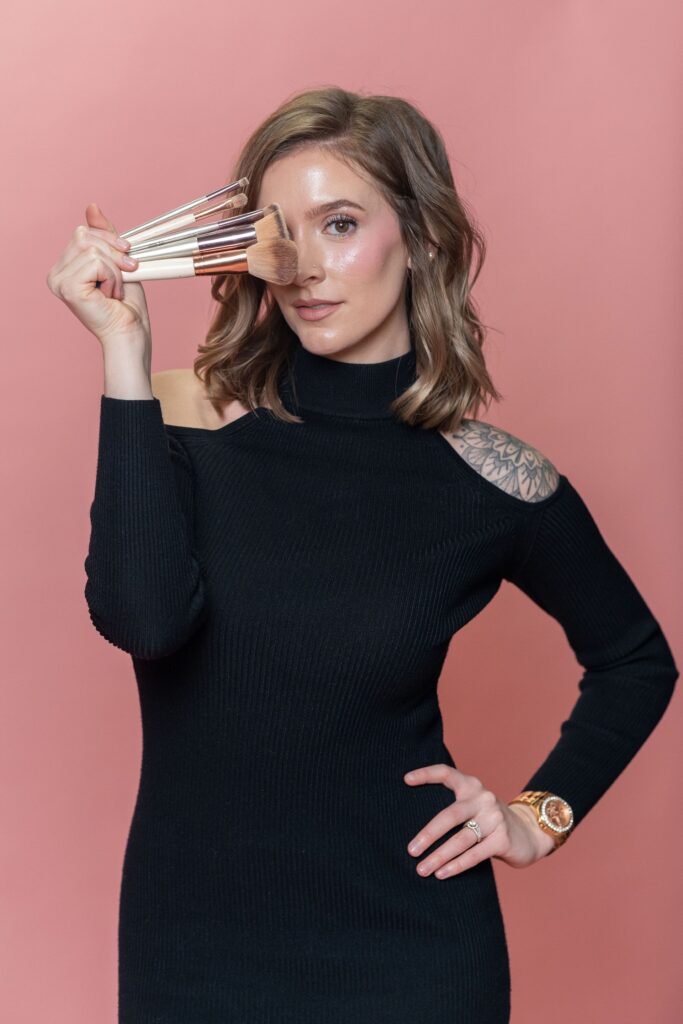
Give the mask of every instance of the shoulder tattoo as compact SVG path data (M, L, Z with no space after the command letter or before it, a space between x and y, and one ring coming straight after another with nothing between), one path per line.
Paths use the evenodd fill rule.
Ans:
M452 446L481 476L507 493L524 501L537 502L547 497L557 489L559 482L559 474L552 462L540 452L512 434L483 421L464 419L456 432L445 434Z

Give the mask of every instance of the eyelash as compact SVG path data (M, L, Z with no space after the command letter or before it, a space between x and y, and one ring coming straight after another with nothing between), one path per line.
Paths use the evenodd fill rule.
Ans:
M348 223L357 226L357 222L354 218L347 215L339 215L329 219L324 226L325 228L332 224L343 223ZM344 233L334 236L339 238L348 237L351 233Z

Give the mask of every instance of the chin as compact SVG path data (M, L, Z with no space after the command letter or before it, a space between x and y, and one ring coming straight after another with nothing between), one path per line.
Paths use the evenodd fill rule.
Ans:
M299 336L300 343L308 350L317 354L330 355L334 355L344 351L350 347L348 343L340 342L335 339L330 340L314 334L314 332L302 332Z
M356 339L340 339L337 333L326 333L313 323L303 325L297 324L296 329L290 324L294 332L303 346L311 351L329 353L341 352L352 347L356 343Z

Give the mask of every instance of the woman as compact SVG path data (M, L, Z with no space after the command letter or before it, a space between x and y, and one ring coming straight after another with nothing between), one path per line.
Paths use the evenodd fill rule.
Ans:
M443 141L417 109L395 97L364 97L333 88L304 92L282 105L251 136L229 178L250 178L250 209L278 201L299 254L298 276L289 286L268 286L255 277L217 276L211 289L220 309L192 370L152 374L150 329L142 286L122 283L126 246L94 203L47 281L103 345L105 375L85 594L93 624L111 643L131 654L139 688L144 738L141 780L122 873L119 937L119 1020L123 1022L290 1024L502 1023L510 1018L510 964L491 860L528 867L561 845L644 743L669 702L678 671L662 630L569 480L538 450L475 416L486 396L499 398L486 371L468 274L484 245L455 189ZM584 671L580 695L549 756L517 794L534 793L529 802L512 803L455 765L443 741L436 685L452 636L492 600L506 578L559 621Z

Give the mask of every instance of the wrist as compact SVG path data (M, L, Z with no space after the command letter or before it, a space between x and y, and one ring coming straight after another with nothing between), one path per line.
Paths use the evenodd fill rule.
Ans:
M109 331L97 332L96 336L105 349L110 346L135 345L148 345L151 341L149 329L140 322L123 327L112 327Z
M106 397L136 399L146 399L153 398L151 383L151 377L145 360L140 357L132 358L130 353L126 354L119 351L110 357L106 356L104 363L104 393Z
M507 805L513 813L528 826L530 834L536 847L538 854L538 860L552 852L555 847L555 841L552 836L542 830L539 825L534 810L530 807L523 804L516 803Z
M132 332L127 334L111 335L101 340L104 358L104 393L106 397L137 399L153 398L151 383L151 346L149 336L144 332Z

